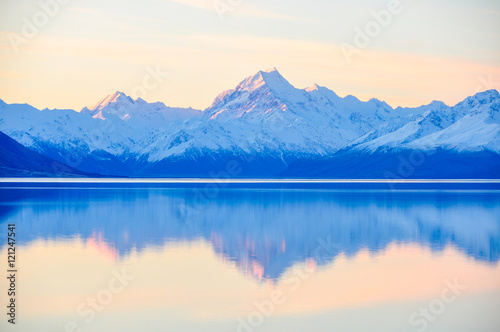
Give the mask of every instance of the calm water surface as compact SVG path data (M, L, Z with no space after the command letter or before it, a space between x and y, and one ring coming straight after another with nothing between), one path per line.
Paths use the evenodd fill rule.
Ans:
M215 331L219 332L342 331L473 331L500 332L500 193L493 191L439 191L259 190L227 189L205 194L196 189L31 188L4 189L0 190L0 244L3 254L7 252L7 224L15 223L17 231L18 291L18 314L15 328L6 323L5 313L0 323L0 331ZM7 280L1 277L2 308L6 303Z

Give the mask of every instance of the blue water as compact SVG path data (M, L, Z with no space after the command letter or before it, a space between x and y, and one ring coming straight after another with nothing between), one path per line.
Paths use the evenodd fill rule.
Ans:
M3 184L0 190L0 246L6 250L6 227L15 222L20 276L19 321L14 331L64 331L74 323L83 331L303 331L417 331L425 327L425 331L499 331L500 319L493 308L500 304L500 193L483 185L459 189L453 187L395 190L372 188L364 190L357 186L348 190L330 186L278 189L274 187L239 185L212 187L199 184L166 188L146 185L52 185L43 187L33 182L21 185ZM86 301L107 287L115 272L123 268L133 272L134 280L111 300L93 309L95 316L76 310L89 307ZM439 300L448 282L456 279L467 285L467 290L430 319L411 315ZM273 291L285 292L287 300L274 304L270 314L257 308L255 303L269 303ZM2 331L12 329L3 320L0 324Z

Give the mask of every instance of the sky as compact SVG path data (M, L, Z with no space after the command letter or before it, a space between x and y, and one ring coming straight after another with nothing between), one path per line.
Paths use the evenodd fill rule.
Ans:
M377 98L394 106L418 106L438 99L452 105L477 92L500 87L500 1L494 0L301 0L0 0L0 99L8 103L27 103L39 108L68 108L79 110L85 106L91 106L115 90L151 102L160 101L169 106L206 109L219 93L234 87L246 77L265 69L275 67L296 88L305 88L315 83L329 88L341 96L352 94L362 100Z

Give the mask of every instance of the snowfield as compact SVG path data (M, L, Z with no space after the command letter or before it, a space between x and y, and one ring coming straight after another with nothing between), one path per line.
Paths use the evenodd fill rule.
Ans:
M445 151L452 153L486 153L500 154L500 94L495 90L478 93L451 107L437 101L417 108L393 108L384 102L374 99L364 102L353 96L340 97L329 89L316 85L303 89L294 88L275 68L255 74L245 79L233 89L222 92L206 110L201 110L166 107L163 103L148 103L141 99L134 100L119 91L106 97L91 108L85 108L78 112L71 110L38 110L26 104L7 104L0 100L0 130L23 145L73 167L101 173L103 169L121 169L115 174L137 174L148 171L151 165L169 162L212 163L215 169L229 158L252 162L258 159L263 169L270 160L284 168L296 161L333 157L338 151L367 155L406 150Z

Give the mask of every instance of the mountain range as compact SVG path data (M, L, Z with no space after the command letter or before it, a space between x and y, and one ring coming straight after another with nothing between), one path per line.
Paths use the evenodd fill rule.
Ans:
M43 155L23 146L8 136L0 132L0 156L2 157L0 160L0 173L4 176L23 176L27 177L34 176L38 176L42 177L50 174L57 173L65 177L81 177L92 176L76 169L72 168L53 159ZM93 176L98 176L96 173Z
M296 89L274 68L247 77L233 89L221 93L208 108L202 111L189 108L172 108L160 103L149 103L140 98L134 100L120 91L109 95L92 107L80 111L53 109L39 110L27 104L7 104L0 100L0 131L30 150L67 166L66 170L74 169L78 175L98 174L106 176L149 177L216 177L359 178L500 178L500 94L496 89L478 93L453 106L437 101L415 108L393 108L383 101L374 99L364 102L353 96L340 97L333 91L315 84L309 88ZM23 162L17 162L19 174L2 172L3 176L25 176L31 172L38 177L43 170L26 169ZM13 158L14 151L7 152L2 149L0 159L4 163ZM67 172L45 171L46 176L67 176Z

